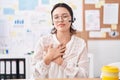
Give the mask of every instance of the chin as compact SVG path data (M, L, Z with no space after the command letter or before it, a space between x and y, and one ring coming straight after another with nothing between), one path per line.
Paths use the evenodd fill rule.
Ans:
M59 32L67 32L67 30L59 30Z

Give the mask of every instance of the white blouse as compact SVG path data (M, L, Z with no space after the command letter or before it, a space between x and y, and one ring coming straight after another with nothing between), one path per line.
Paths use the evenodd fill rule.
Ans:
M52 62L48 65L45 64L43 60L43 58L46 54L46 52L45 47L51 44L53 44L55 46L61 43L57 40L56 35L49 35L41 37L35 49L35 53L34 53L32 61L33 69L33 78L83 78L88 77L88 73L89 69L88 60L86 44L84 40L74 35L73 35L71 39L66 45L66 50L64 55L63 56L64 61L63 61L62 65L59 65L53 62Z

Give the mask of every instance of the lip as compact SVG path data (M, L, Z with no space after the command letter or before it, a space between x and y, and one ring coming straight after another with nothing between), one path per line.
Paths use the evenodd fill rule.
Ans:
M58 24L58 26L65 26L65 24Z

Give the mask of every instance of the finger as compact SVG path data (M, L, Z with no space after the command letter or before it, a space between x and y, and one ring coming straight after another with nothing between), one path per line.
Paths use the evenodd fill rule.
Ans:
M59 48L63 49L67 47L66 46L64 45Z
M62 48L64 49L60 49L60 53L64 53L66 49L67 48Z
M61 53L60 57L62 58L64 54L65 53Z

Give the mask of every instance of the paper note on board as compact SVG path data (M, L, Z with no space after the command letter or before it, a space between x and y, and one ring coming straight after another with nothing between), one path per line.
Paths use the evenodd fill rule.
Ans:
M117 30L117 25L116 24L112 24L111 27L112 30Z
M111 28L101 28L101 32L111 32Z
M103 0L99 1L99 2L95 4L95 8L100 8L105 4L105 0Z
M93 31L89 33L89 37L92 38L106 38L106 33L105 32L101 32Z
M101 4L100 3L96 3L95 6L95 8L101 8Z
M103 23L106 24L118 24L118 9L119 11L118 7L119 9L119 4L115 3L111 3L113 4L104 4L103 18Z
M99 0L85 0L85 4L94 4L99 2Z
M100 5L104 5L105 4L105 0L101 0L99 1Z
M99 10L86 10L85 13L85 26L86 30L90 30L88 31L93 30L100 30L100 14Z

